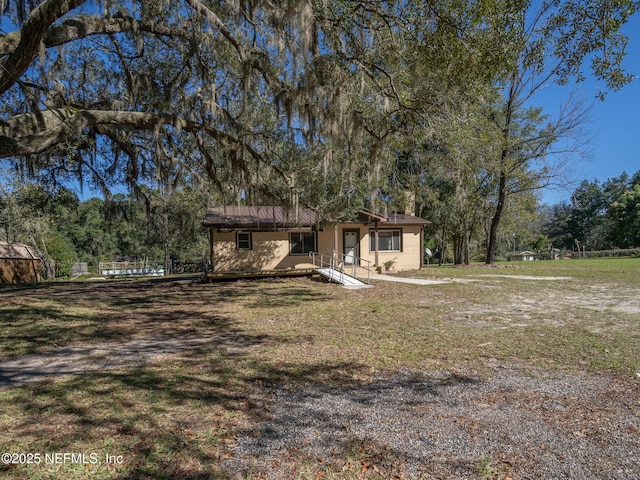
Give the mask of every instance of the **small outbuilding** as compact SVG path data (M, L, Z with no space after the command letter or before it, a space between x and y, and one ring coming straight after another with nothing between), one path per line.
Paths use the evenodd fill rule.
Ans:
M0 242L0 284L7 284L36 282L40 280L42 264L41 260L31 247L23 244L17 243Z
M535 260L537 254L533 252L529 251L524 251L517 254L514 254L513 257L515 259L525 261L531 261Z

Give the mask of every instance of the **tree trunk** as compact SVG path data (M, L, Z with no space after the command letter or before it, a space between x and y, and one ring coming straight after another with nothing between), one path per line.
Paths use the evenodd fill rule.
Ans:
M442 230L441 245L441 251L439 261L439 266L440 266L444 263L446 254L446 240L445 236L446 232L446 222L443 222Z
M168 215L166 211L162 214L163 224L163 235L164 257L165 255L164 264L164 275L167 276L171 274L172 266L169 249L169 226Z
M493 265L495 261L495 256L497 247L498 229L503 211L507 194L507 178L506 165L509 154L509 146L511 135L512 120L514 111L517 94L517 90L519 83L519 79L514 71L511 79L505 112L505 120L502 135L503 146L500 155L500 176L498 190L496 210L492 219L490 229L486 255L486 265Z
M454 265L459 265L463 263L462 259L463 255L463 247L464 243L463 238L459 233L453 236L454 263Z
M38 246L33 234L30 231L28 234L32 246L36 252L37 255L39 256L44 268L45 276L46 280L55 280L55 268L53 262L49 262L46 255L42 252Z
M464 244L463 249L464 247L464 264L469 266L470 262L470 248L469 243L470 235L467 216L465 214L463 221L463 233L464 235L463 240Z
M498 228L504 208L506 196L506 176L503 171L500 176L498 195L498 199L495 212L492 218L489 235L489 240L487 248L486 261L486 265L493 265L495 261L495 257L497 245Z

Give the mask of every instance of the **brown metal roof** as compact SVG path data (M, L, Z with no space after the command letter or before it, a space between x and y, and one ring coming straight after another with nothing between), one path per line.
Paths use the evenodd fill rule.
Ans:
M32 250L29 246L22 244L18 243L14 243L0 242L0 258L7 259L38 259L38 257Z
M417 225L426 226L432 223L419 217L412 215L400 213L392 213L387 215L386 224L405 225Z
M365 223L373 222L377 221L381 224L388 225L390 224L395 225L412 225L425 226L431 224L431 222L415 216L413 215L401 213L379 214L381 213L375 214L367 210L363 209L358 213L358 220Z
M310 228L318 224L322 220L314 210L302 206L297 209L278 206L218 206L209 208L202 224L206 227L228 230L238 229L253 230L276 230L296 228ZM412 225L425 226L430 224L431 222L412 215L397 213L392 213L385 216L362 210L354 221L367 223L377 221L385 225Z
M221 229L237 229L272 230L294 228L309 228L316 225L318 218L315 211L305 207L289 208L278 206L219 206L208 209L203 222L203 226Z

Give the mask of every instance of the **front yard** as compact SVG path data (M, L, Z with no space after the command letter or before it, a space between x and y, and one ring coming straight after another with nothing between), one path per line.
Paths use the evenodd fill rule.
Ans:
M504 268L430 267L412 275L448 281L441 285L423 286L375 281L375 288L352 291L311 279L243 281L204 285L182 281L114 281L98 283L60 283L0 288L0 384L2 461L0 475L13 478L395 478L639 478L640 391L640 259L517 263ZM29 375L19 374L19 365L29 365ZM135 351L122 362L123 348ZM84 370L84 375L63 375Z

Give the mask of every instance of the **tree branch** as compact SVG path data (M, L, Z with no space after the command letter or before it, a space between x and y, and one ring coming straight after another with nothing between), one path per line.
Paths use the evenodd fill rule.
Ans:
M219 17L209 8L198 0L186 0L186 3L197 12L203 16L215 27L216 27L223 36L234 48L237 52L241 60L245 60L246 56L245 51L241 44L229 30Z
M58 46L94 35L114 33L141 31L161 36L174 37L185 37L189 35L185 30L168 27L154 23L141 22L129 16L115 16L111 18L103 18L85 15L67 20L61 24L49 27L44 33L42 42L46 48ZM0 55L8 55L16 49L22 36L21 31L16 31L0 38Z
M87 0L46 0L33 10L21 30L20 41L13 51L0 62L0 95L7 91L20 77L27 69L38 54L43 36L47 30L55 21Z
M88 127L115 126L140 130L154 131L160 126L171 126L192 134L204 133L213 139L223 148L233 148L241 146L254 160L275 170L283 179L288 180L288 175L281 169L272 163L266 154L262 153L229 133L197 122L189 121L175 114L163 114L147 112L138 112L91 110L77 110L70 107L67 107L33 114L22 114L9 118L0 129L0 158L39 154L44 152L58 144L72 141Z

